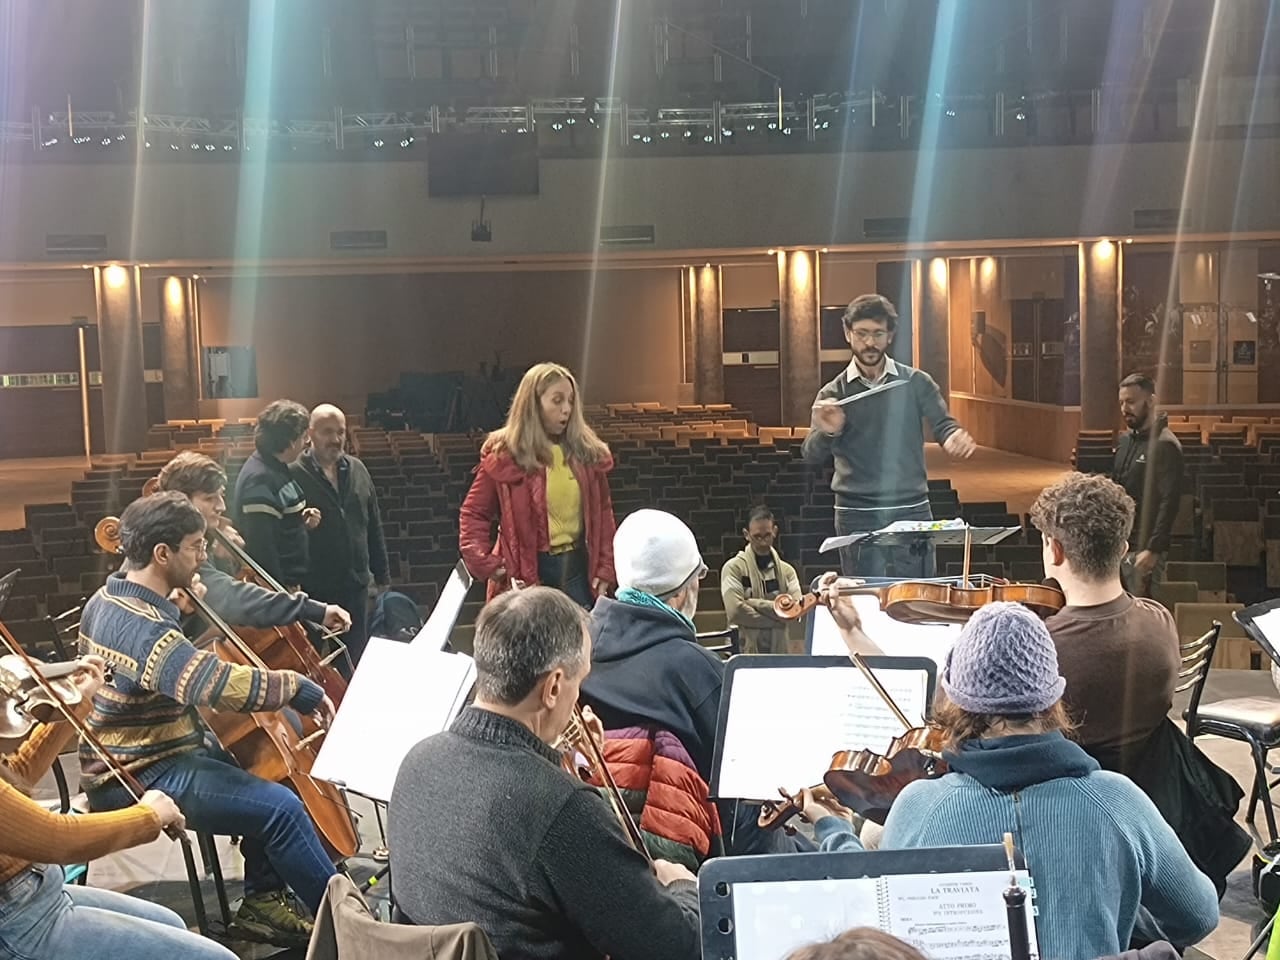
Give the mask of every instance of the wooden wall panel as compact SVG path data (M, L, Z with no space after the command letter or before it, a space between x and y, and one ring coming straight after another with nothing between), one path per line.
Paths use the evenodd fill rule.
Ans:
M950 400L950 411L981 445L1052 461L1068 463L1079 430L1080 415L1078 410L1037 404L1025 404L953 393Z

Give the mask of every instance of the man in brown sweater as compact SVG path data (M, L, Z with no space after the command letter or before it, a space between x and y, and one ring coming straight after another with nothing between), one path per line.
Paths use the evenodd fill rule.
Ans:
M1044 571L1062 587L1067 605L1046 621L1057 650L1060 674L1067 680L1064 700L1078 726L1076 740L1105 769L1129 776L1151 799L1199 869L1209 877L1222 897L1228 876L1251 847L1251 839L1233 820L1243 794L1236 782L1201 753L1168 717L1181 663L1178 631L1169 611L1152 601L1125 593L1120 572L1134 518L1134 503L1120 485L1101 476L1073 473L1043 491L1031 508L1031 518L1042 534Z
M1043 491L1031 508L1031 519L1042 533L1045 574L1060 584L1068 605L1046 621L1058 651L1060 671L1067 681L1065 699L1078 726L1077 739L1087 750L1121 748L1145 741L1169 714L1180 665L1179 637L1172 617L1165 608L1150 600L1129 596L1122 585L1120 566L1134 518L1134 503L1121 486L1103 476L1074 473Z

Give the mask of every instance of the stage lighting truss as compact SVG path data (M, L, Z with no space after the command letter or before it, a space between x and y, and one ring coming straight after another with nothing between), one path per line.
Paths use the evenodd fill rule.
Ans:
M647 144L730 145L760 137L798 142L823 140L850 126L897 127L904 141L932 109L948 124L961 112L994 115L997 135L1025 135L1034 125L1036 108L1071 97L1070 93L985 94L933 92L925 96L893 95L874 89L868 91L821 94L800 98L672 107L633 107L619 98L587 97L536 98L522 104L452 108L429 107L412 111L348 110L338 106L324 118L268 119L229 115L215 117L82 111L32 112L31 121L0 121L0 142L31 144L34 150L78 148L101 150L132 142L159 153L177 152L183 155L283 147L344 150L399 144L408 150L429 133L476 132L516 136L536 133L541 124L553 143L558 136L574 144L582 138L608 138L619 145L640 148ZM1100 91L1093 91L1094 127L1101 125Z

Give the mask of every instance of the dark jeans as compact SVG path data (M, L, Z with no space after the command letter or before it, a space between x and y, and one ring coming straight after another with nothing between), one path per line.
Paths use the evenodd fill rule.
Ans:
M580 605L589 610L595 605L587 569L587 555L584 549L578 548L571 551L554 555L546 553L538 554L538 577L541 584L559 589Z
M339 638L346 646L350 664L347 657L341 657L336 662L343 673L349 680L351 672L362 656L368 640L369 608L368 586L362 586L353 590L343 598L334 601L347 610L351 618L351 628Z
M285 786L262 779L239 768L224 751L201 751L180 756L174 762L157 764L157 769L142 771L138 776L144 787L167 793L182 810L189 828L198 832L242 837L240 848L245 860L245 895L274 892L287 884L314 913L318 908L326 885L335 870L299 797ZM134 802L115 782L88 794L93 811L120 809Z
M859 541L840 548L841 573L846 576L920 579L936 577L936 554L932 541L902 546L879 546ZM929 503L916 507L886 510L849 510L837 506L835 510L835 528L838 535L878 530L894 522L904 520L933 520Z

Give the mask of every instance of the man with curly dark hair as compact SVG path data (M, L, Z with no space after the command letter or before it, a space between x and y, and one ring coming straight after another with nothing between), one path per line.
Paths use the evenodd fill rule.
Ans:
M1121 485L1102 476L1073 473L1041 492L1031 509L1031 520L1042 533L1045 574L1060 583L1067 605L1045 621L1057 650L1060 673L1067 681L1064 699L1077 725L1076 739L1105 769L1127 775L1147 793L1180 838L1195 863L1213 881L1221 897L1229 873L1250 848L1249 838L1232 822L1242 794L1234 780L1200 753L1168 717L1181 666L1178 630L1169 612L1154 601L1127 594L1120 573L1134 524L1135 504Z
M1126 554L1135 511L1134 502L1120 485L1100 475L1073 473L1043 491L1031 507L1031 520L1042 533L1045 574L1060 583L1068 604L1047 622L1058 650L1061 670L1068 681L1066 699L1079 725L1079 741L1087 747L1122 747L1144 741L1169 713L1180 666L1179 637L1170 613L1156 602L1127 595L1121 579L1121 562Z

